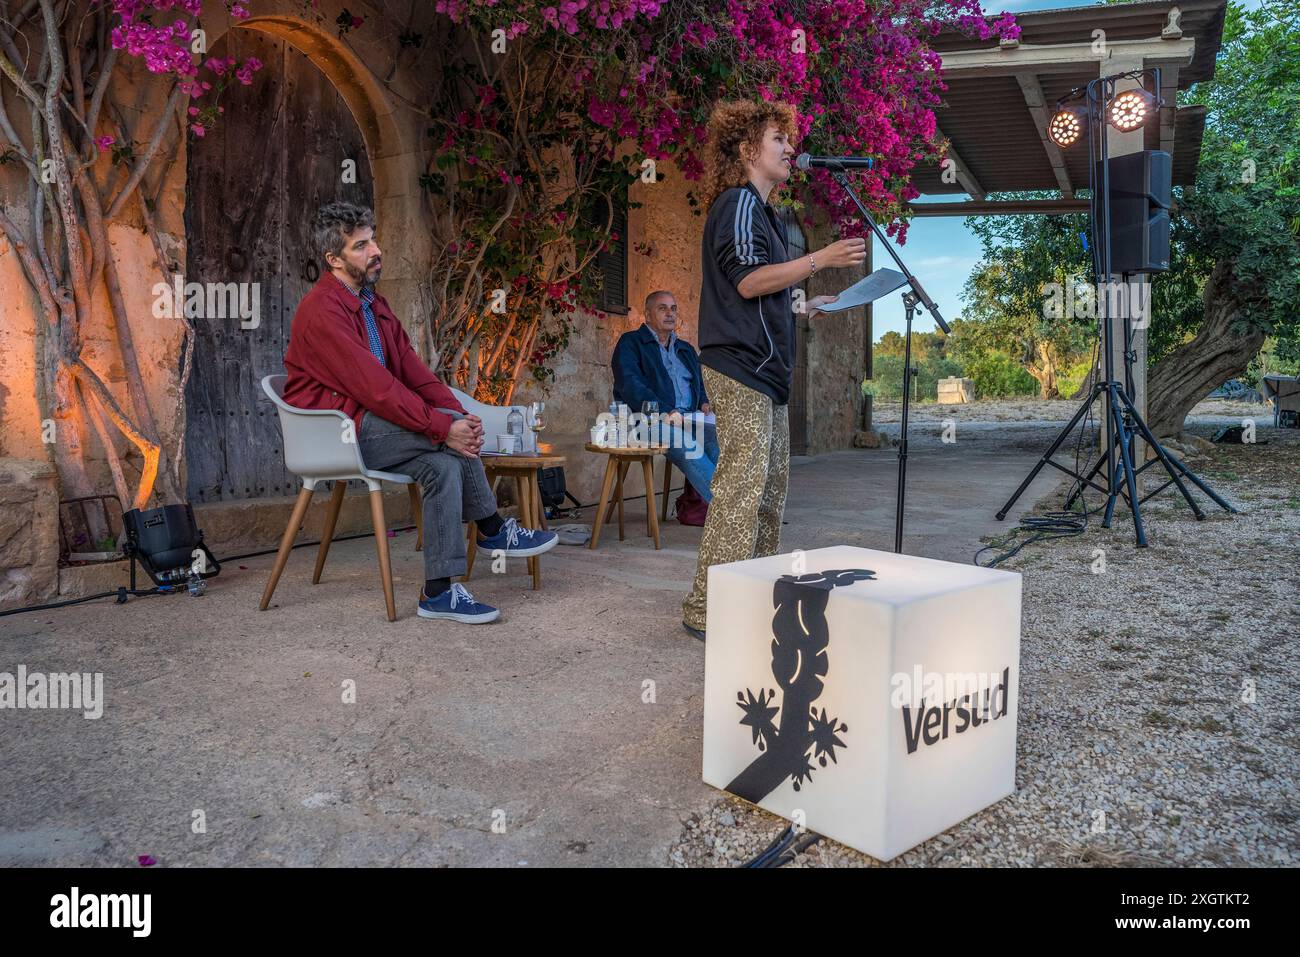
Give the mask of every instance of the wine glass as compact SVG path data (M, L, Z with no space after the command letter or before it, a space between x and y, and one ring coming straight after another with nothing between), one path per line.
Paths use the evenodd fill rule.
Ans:
M649 444L658 445L659 417L659 403L654 400L644 400L641 405L641 409L646 425Z
M540 452L540 435L547 427L545 412L545 402L537 401L530 404L529 409L529 426L535 434L534 439L536 451Z

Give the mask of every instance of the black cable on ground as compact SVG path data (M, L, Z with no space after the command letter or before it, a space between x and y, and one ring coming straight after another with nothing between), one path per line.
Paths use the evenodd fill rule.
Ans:
M123 586L115 590L63 601L0 611L0 617L29 612L50 610L106 598L115 598L118 604L124 603L127 596L143 597L148 595L176 593L187 590L182 586L172 587L165 586L148 589L130 589ZM222 560L226 562L278 553L278 547L227 557ZM374 537L374 531L366 533L333 538L330 543ZM292 549L319 545L320 541L310 541L294 544ZM415 526L410 525L391 529L396 532L413 530Z
M765 850L751 860L740 866L744 868L762 868L769 869L783 866L793 861L796 857L821 840L821 835L809 832L799 839L800 831L792 824L786 827L769 845Z
M0 617L35 611L50 610L105 598L118 598L121 604L123 595L141 596L168 593L168 589L131 590L124 588L59 602L23 607L0 612ZM278 553L278 546L253 552L224 557L223 562L229 562ZM332 538L331 543L374 537L374 531ZM320 540L297 543L293 544L292 549L319 546ZM565 511L577 511L583 509L596 507L597 503L577 505ZM399 532L414 530L416 525L407 525L390 529L390 531ZM643 495L624 499L626 503L647 497ZM674 491L683 491L684 488L670 489L670 494Z
M803 853L821 840L821 835L810 833L777 858L769 867L780 867L792 862Z
M978 550L971 561L982 567L995 567L1017 554L1028 545L1039 542L1082 535L1087 530L1092 510L1088 508L1085 494L1088 484L1077 477L1066 490L1063 501L1068 502L1078 492L1079 509L1065 509L1023 516L1017 526L1005 535ZM1092 427L1093 414L1091 401L1076 438L1074 472L1078 475L1085 475L1085 469L1091 469L1092 455L1081 465L1084 438ZM1097 370L1100 346L1100 330L1094 343L1090 369ZM979 557L989 550L1000 550L992 560L982 563ZM1016 540L1022 533L1029 533L1027 538Z
M126 602L128 596L141 597L157 594L164 594L177 592L183 589L175 589L154 587L150 589L130 589L123 586L115 590L67 600L0 611L0 617L4 617L22 613L57 609L69 606L111 597L117 599L116 603L121 604Z
M794 825L790 824L772 842L767 848L754 858L740 867L746 868L762 868L766 867L790 846L794 842L797 835Z
M271 548L239 555L225 557L222 561L227 562L277 553L279 549L278 546ZM331 543L374 537L374 531L352 535L332 538ZM297 543L292 546L291 550L306 547L320 545L320 540ZM416 529L415 524L388 529L393 532L400 532Z
M110 592L102 592L60 602L50 602L46 605L32 605L0 612L0 618L10 615L20 615L27 611L49 611L83 603L97 601L101 598L117 598L118 606L126 601L126 596L142 597L151 594L167 594L174 589L162 588L136 589L119 588ZM241 555L226 555L223 562L234 562L246 558L260 558L264 555L275 555L279 550L279 546L258 551L247 551ZM331 538L330 543L355 541L359 538L374 538L374 531ZM293 546L295 550L320 545L320 541L299 542ZM399 525L398 529L392 527L389 532L411 532L415 525ZM579 511L583 508L593 508L599 504L594 502L589 505L577 505L561 511ZM623 502L635 502L646 495L637 495L633 498L624 498ZM669 489L667 493L684 492L685 486L679 489Z

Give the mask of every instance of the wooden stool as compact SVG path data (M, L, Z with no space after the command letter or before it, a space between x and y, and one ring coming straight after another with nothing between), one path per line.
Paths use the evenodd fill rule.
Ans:
M601 527L609 521L616 505L618 510L620 542L625 539L623 483L629 469L639 461L642 467L646 491L647 523L647 534L653 538L656 550L661 547L658 520L654 500L654 487L653 460L655 455L666 453L668 448L660 446L636 447L602 447L589 443L585 446L587 451L606 454L607 462L601 496L593 526L589 549L597 548ZM611 500L611 491L616 494Z
M513 478L519 510L518 522L526 528L547 528L538 481L539 469L564 465L566 460L563 455L551 453L546 445L538 453L484 456L482 460L489 485L495 488L496 480ZM468 581L472 572L477 550L477 528L473 521L467 523L467 569L463 580ZM540 555L527 559L529 572L533 575L533 590L540 589Z
M663 502L662 500L661 522L668 522L669 499L671 490L671 475L674 467L672 462L665 455L662 489Z

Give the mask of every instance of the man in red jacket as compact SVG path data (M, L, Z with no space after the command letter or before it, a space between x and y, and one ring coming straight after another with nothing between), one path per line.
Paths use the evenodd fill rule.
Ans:
M382 254L374 238L373 211L342 202L323 205L313 222L313 239L327 269L296 309L284 362L288 378L282 398L298 408L341 410L353 420L360 453L368 468L401 472L413 476L423 488L424 557L426 580L417 611L421 617L480 623L496 620L500 611L474 599L462 584L450 582L467 571L463 521L476 523L479 547L511 557L530 557L550 550L558 539L553 532L526 529L500 517L479 456L483 441L482 421L465 411L451 390L418 358L400 322L374 287L380 276Z

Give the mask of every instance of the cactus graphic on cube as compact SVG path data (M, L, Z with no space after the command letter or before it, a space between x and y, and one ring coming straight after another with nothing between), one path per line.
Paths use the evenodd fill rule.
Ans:
M828 667L829 629L825 612L832 589L865 580L874 580L875 572L865 569L844 569L798 575L783 575L773 585L772 674L782 693L778 704L776 689L747 690L737 693L737 704L744 714L739 723L749 727L760 755L728 784L726 790L753 803L759 803L789 776L796 791L812 779L814 760L823 768L836 761L835 750L847 746L841 735L848 735L848 726L814 706L823 689Z

